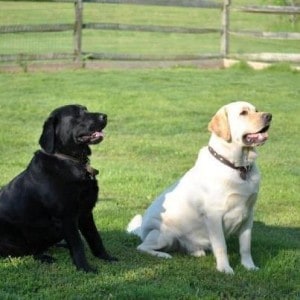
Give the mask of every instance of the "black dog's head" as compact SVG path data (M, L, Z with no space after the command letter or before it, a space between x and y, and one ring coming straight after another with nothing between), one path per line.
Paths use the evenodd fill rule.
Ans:
M79 105L65 105L54 110L44 124L43 131L41 136L39 142L43 150L49 154L58 153L69 155L80 160L87 159L87 156L91 154L90 147L87 145L100 143L104 137L102 130L103 130L107 123L107 115L102 113L92 113L88 112L86 107Z

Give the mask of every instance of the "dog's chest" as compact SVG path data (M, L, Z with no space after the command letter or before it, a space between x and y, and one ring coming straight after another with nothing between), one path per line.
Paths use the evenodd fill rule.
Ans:
M253 193L248 195L236 194L232 194L227 197L225 207L225 212L223 216L223 223L225 234L229 235L236 232L240 229L243 224L249 220L249 218L252 218L253 208L257 198L257 193Z
M73 195L77 198L76 199L79 210L92 210L96 203L98 196L99 188L96 180L88 180L85 182L75 184L77 185L74 188L75 191L77 188L77 192Z

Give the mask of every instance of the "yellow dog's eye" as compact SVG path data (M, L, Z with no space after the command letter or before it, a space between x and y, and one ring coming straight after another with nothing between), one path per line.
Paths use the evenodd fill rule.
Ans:
M242 110L244 111L240 112L240 115L244 116L248 114L248 110Z

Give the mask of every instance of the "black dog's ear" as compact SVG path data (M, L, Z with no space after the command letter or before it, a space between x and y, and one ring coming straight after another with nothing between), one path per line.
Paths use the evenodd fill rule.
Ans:
M55 122L54 117L50 116L45 122L43 127L43 131L39 140L39 143L43 150L44 150L48 153L52 153L54 152L55 140Z

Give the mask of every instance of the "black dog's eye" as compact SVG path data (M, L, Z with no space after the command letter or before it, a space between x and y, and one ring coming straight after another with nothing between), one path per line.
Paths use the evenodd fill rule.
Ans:
M248 111L246 110L242 110L244 111L240 112L240 116L241 115L243 116L248 115Z
M87 112L87 110L84 106L83 108L79 110L78 115L80 117L86 116L85 115Z

